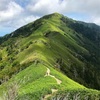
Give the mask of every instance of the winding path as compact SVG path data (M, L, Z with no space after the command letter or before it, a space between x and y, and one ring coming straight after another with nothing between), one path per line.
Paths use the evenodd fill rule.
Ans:
M50 74L50 70L51 69L47 68L47 73L46 71L45 77L48 76L49 76L53 78L57 81L57 84L61 84L62 82L62 81L58 79L54 76ZM52 94L44 95L46 96L42 99L44 100L48 100L46 99L50 97L51 96L52 96L53 93L55 93L59 90L57 89L51 89L52 93Z
M55 77L56 76L50 75L50 70L51 69L47 68L47 71L45 76L49 76L53 78L57 81L57 84L61 84L63 82Z

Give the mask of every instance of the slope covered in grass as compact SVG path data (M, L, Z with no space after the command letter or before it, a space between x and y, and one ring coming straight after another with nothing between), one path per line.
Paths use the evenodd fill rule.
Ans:
M91 95L92 95L91 90L90 90L79 84L73 81L61 73L62 72L57 71L51 67L48 67L49 70L50 68L50 75L55 76L53 77L49 76L47 75L46 77L47 71L47 65L41 64L43 63L39 63L37 64L33 64L29 66L29 67L24 70L20 72L6 83L3 84L1 88L0 86L0 90L3 90L1 91L0 92L0 96L1 98L5 98L5 95L7 99L8 92L13 91L13 92L17 92L17 97L14 99L23 100L33 100L31 99L39 100L49 94L53 94L48 98L52 97L52 95L56 95L56 93L60 93L61 90L65 95L66 91L74 92L77 91L75 92L82 91L87 91L89 93L90 91ZM61 81L61 82L62 83L58 84L55 78L54 77L55 77ZM17 91L14 91L13 88L15 88L15 83L18 87ZM58 90L56 91L58 92L52 93L52 89ZM100 93L96 91L92 91L94 94L94 92L96 93ZM4 93L5 90L6 96ZM99 96L98 94L97 98Z
M74 94L75 92L75 96L79 94L80 94L80 98L84 98L84 96L89 96L86 98L92 98L89 100L94 100L94 98L98 99L100 95L99 96L99 91L87 89L88 87L91 88L100 89L100 74L99 70L100 62L100 55L99 51L100 51L99 45L100 41L100 27L95 25L96 24L91 24L75 21L57 13L53 13L55 14L47 15L27 25L22 27L14 32L5 36L1 38L0 43L0 94L1 98L5 100L4 95L7 99L10 96L14 90L15 94L14 94L10 100L12 100L12 98L20 100L26 100L24 99L31 100L31 99L38 100L42 98L44 98L44 100L48 98L52 98L53 95L55 97L54 98L58 95L57 99L62 91L61 97L63 97L63 93L64 93L65 97L67 93L70 93L69 99L74 98ZM47 68L48 68L50 72L46 77L47 72ZM59 85L57 82L57 80L61 82ZM11 94L8 93L10 93L10 89L12 90ZM94 95L97 94L97 97ZM91 33L91 37L89 37L90 35ZM15 89L13 90L13 88L17 88ZM93 35L95 34L96 36Z

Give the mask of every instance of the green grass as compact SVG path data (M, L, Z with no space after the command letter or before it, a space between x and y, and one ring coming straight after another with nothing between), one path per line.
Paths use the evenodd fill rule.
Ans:
M55 13L55 14L44 17L38 20L23 27L19 35L15 37L11 37L0 45L0 57L2 58L0 61L0 68L2 68L0 71L0 79L4 79L6 75L10 78L7 82L3 83L0 87L0 96L4 95L3 94L3 91L7 91L7 86L9 86L13 83L16 82L20 87L18 90L18 96L19 100L25 100L26 97L27 99L32 100L30 99L39 100L41 96L45 96L46 94L50 94L52 88L57 89L58 89L58 94L60 93L65 94L69 92L71 92L73 96L75 93L80 92L84 95L82 98L87 95L94 95L97 93L99 96L99 92L95 90L91 90L80 84L72 80L73 79L79 82L84 85L92 87L93 84L95 88L97 84L99 86L100 81L99 80L99 73L96 69L97 65L93 61L95 60L91 60L93 55L93 59L97 59L98 63L100 59L99 55L96 55L97 51L99 50L95 43L83 36L83 34L76 32L72 27L71 29L68 25L72 23L74 21L70 19L66 19L67 21L66 23L62 21L62 15ZM44 77L46 73L47 69L46 67L48 67L51 71L51 75L55 76L55 77L63 82L59 85L58 85L55 79L49 76L48 77ZM91 83L93 80L92 75L96 75L94 81L96 81L96 83L91 84L87 82L87 79L90 79ZM28 33L24 30L23 29L27 28L31 31L30 35L26 36L24 36ZM58 63L60 67L60 68L55 67ZM89 76L87 75L87 71L89 72ZM77 74L75 78L75 73ZM93 67L95 64L95 68ZM87 77L84 75L85 73ZM91 67L90 69L88 68Z
M68 91L71 91L68 93L72 93L76 92L74 93L80 92L81 94L84 90L85 91L89 94L87 95L92 95L91 92L95 94L96 93L100 94L99 93L98 91L90 90L74 81L69 78L61 73L62 72L55 70L57 69L52 68L52 65L51 67L47 64L41 63L37 63L39 64L33 64L29 66L29 67L24 70L20 72L6 83L1 86L0 89L1 90L7 91L6 88L8 86L13 82L16 82L17 83L19 87L18 92L18 100L24 100L25 98L38 100L42 97L43 97L48 94L52 94L51 89L57 89L58 91L57 95L58 94L61 93L63 96L63 94L67 94ZM53 78L49 76L45 76L47 69L47 67L48 65L51 72L49 73L54 76L58 79L62 81L62 83L61 84L57 84L57 81ZM4 92L0 91L2 95L3 95L2 93Z
M39 64L36 65L34 64L22 71L12 78L9 82L10 83L6 83L10 85L12 82L16 81L20 87L18 94L19 94L19 97L22 97L28 94L34 94L31 96L37 100L39 100L37 99L44 95L51 93L51 89L56 89L54 88L61 90L65 89L65 90L70 88L71 87L72 89L76 88L74 89L79 88L84 88L84 87L80 85L68 78L63 75L59 72L58 72L52 68L50 68L51 72L51 75L55 75L54 76L62 81L62 84L59 86L54 78L50 77L51 76L44 77L46 73L46 66L43 66L45 65L39 63ZM4 87L6 87L6 84L4 84Z

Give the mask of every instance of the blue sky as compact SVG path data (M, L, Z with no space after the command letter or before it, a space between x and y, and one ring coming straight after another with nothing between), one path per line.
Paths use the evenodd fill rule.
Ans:
M74 19L97 24L100 25L100 8L99 3L100 5L100 0L0 0L0 36L4 36L4 35L12 32L18 28L43 16L43 15L52 13L57 12Z

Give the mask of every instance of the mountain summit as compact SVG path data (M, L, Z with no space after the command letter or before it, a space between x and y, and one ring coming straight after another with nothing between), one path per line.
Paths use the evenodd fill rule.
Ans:
M92 23L86 23L74 20L57 13L52 13L54 14L46 15L39 19L20 28L10 34L6 35L5 36L0 38L0 100L77 100L99 100L100 96L100 82L100 30L100 26L98 26ZM90 88L92 89L87 89Z

